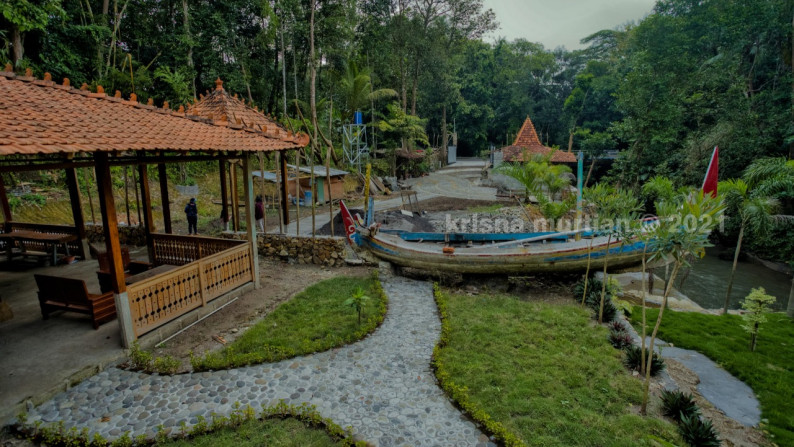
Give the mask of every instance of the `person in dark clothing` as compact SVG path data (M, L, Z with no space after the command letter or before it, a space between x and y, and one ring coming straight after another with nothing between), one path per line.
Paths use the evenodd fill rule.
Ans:
M263 201L261 196L257 196L255 200L255 217L258 228L260 232L265 232L264 221L264 213L265 213Z
M191 198L189 202L186 206L184 211L188 222L188 234L197 234L197 217L198 213L195 198Z

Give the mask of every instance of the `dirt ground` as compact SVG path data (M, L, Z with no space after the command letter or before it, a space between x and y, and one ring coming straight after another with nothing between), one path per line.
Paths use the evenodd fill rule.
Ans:
M728 417L699 394L696 389L699 379L697 375L678 361L670 359L665 359L666 371L676 382L682 392L692 394L703 416L711 420L724 447L735 447L770 446L773 444L766 440L761 430L753 427L747 427Z
M366 276L370 274L371 268L361 266L351 267L323 267L314 265L288 264L275 260L260 258L260 274L261 288L244 295L232 304L222 309L168 341L164 347L153 349L155 356L170 355L182 361L180 372L190 371L190 351L197 355L222 348L224 342L229 343L251 326L271 312L279 305L307 287L322 280L338 276Z

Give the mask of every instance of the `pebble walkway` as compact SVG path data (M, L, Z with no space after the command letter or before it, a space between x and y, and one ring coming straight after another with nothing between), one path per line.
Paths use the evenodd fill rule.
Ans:
M149 375L112 368L97 375L34 409L28 416L28 422L41 421L45 423L64 421L66 427L86 428L109 439L115 439L127 432L134 436L142 434L152 436L160 424L177 430L182 420L192 426L200 415L210 420L212 413L229 416L236 402L258 408L275 405L282 399L289 404L298 405L304 402L316 405L318 413L344 427L352 426L357 438L379 446L490 446L495 445L452 405L437 385L430 368L431 353L440 335L440 323L429 283L381 274L383 286L389 298L389 310L382 326L367 339L339 349L275 363L221 371L168 376Z

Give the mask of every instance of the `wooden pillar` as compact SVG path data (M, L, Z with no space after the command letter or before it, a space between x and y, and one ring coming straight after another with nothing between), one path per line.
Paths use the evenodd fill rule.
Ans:
M133 326L129 302L126 291L124 270L118 233L118 224L113 193L112 181L109 167L108 154L103 152L95 152L94 156L98 190L106 248L110 265L111 282L121 333L121 339L124 347L130 347L136 338Z
M288 226L290 222L289 212L288 191L287 161L286 156L286 151L279 151L281 186L280 184L281 198L281 204L283 224Z
M158 166L158 173L162 205L164 230L166 234L172 234L170 203L168 188L168 182L166 169L166 165L161 162Z
M9 202L7 196L6 189L3 177L0 173L0 205L2 208L5 226L6 227L5 231L9 231L10 222L13 220Z
M237 161L230 163L231 194L231 198L232 212L234 224L234 231L236 232L240 231L241 227L240 219L239 206L238 177L237 179Z
M147 166L146 164L140 164L137 166L138 170L138 176L140 183L140 195L142 203L143 219L144 228L146 233L146 243L149 256L149 262L155 264L155 254L152 233L156 231L153 219L151 204L151 198Z
M253 180L251 170L251 164L247 153L242 160L242 172L244 176L244 188L245 206L246 226L247 240L249 241L251 252L251 264L255 288L260 289L258 261L258 244L256 228L256 223L254 209L254 201Z
M229 216L229 212L226 169L227 164L225 160L221 159L219 162L219 168L221 191L221 203L222 209L221 214L221 218L223 222L223 229L224 231L228 230Z
M85 224L82 211L82 207L77 179L76 168L66 168L66 178L73 217L74 225L77 231L77 236L80 243L80 255L83 260L88 259L89 250L87 236L86 238Z

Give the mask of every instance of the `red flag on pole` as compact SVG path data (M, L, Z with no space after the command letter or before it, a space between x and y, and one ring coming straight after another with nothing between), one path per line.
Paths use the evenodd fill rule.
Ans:
M719 150L717 146L715 146L703 183L702 188L704 195L709 193L712 197L716 197L717 193L718 177L718 154Z

